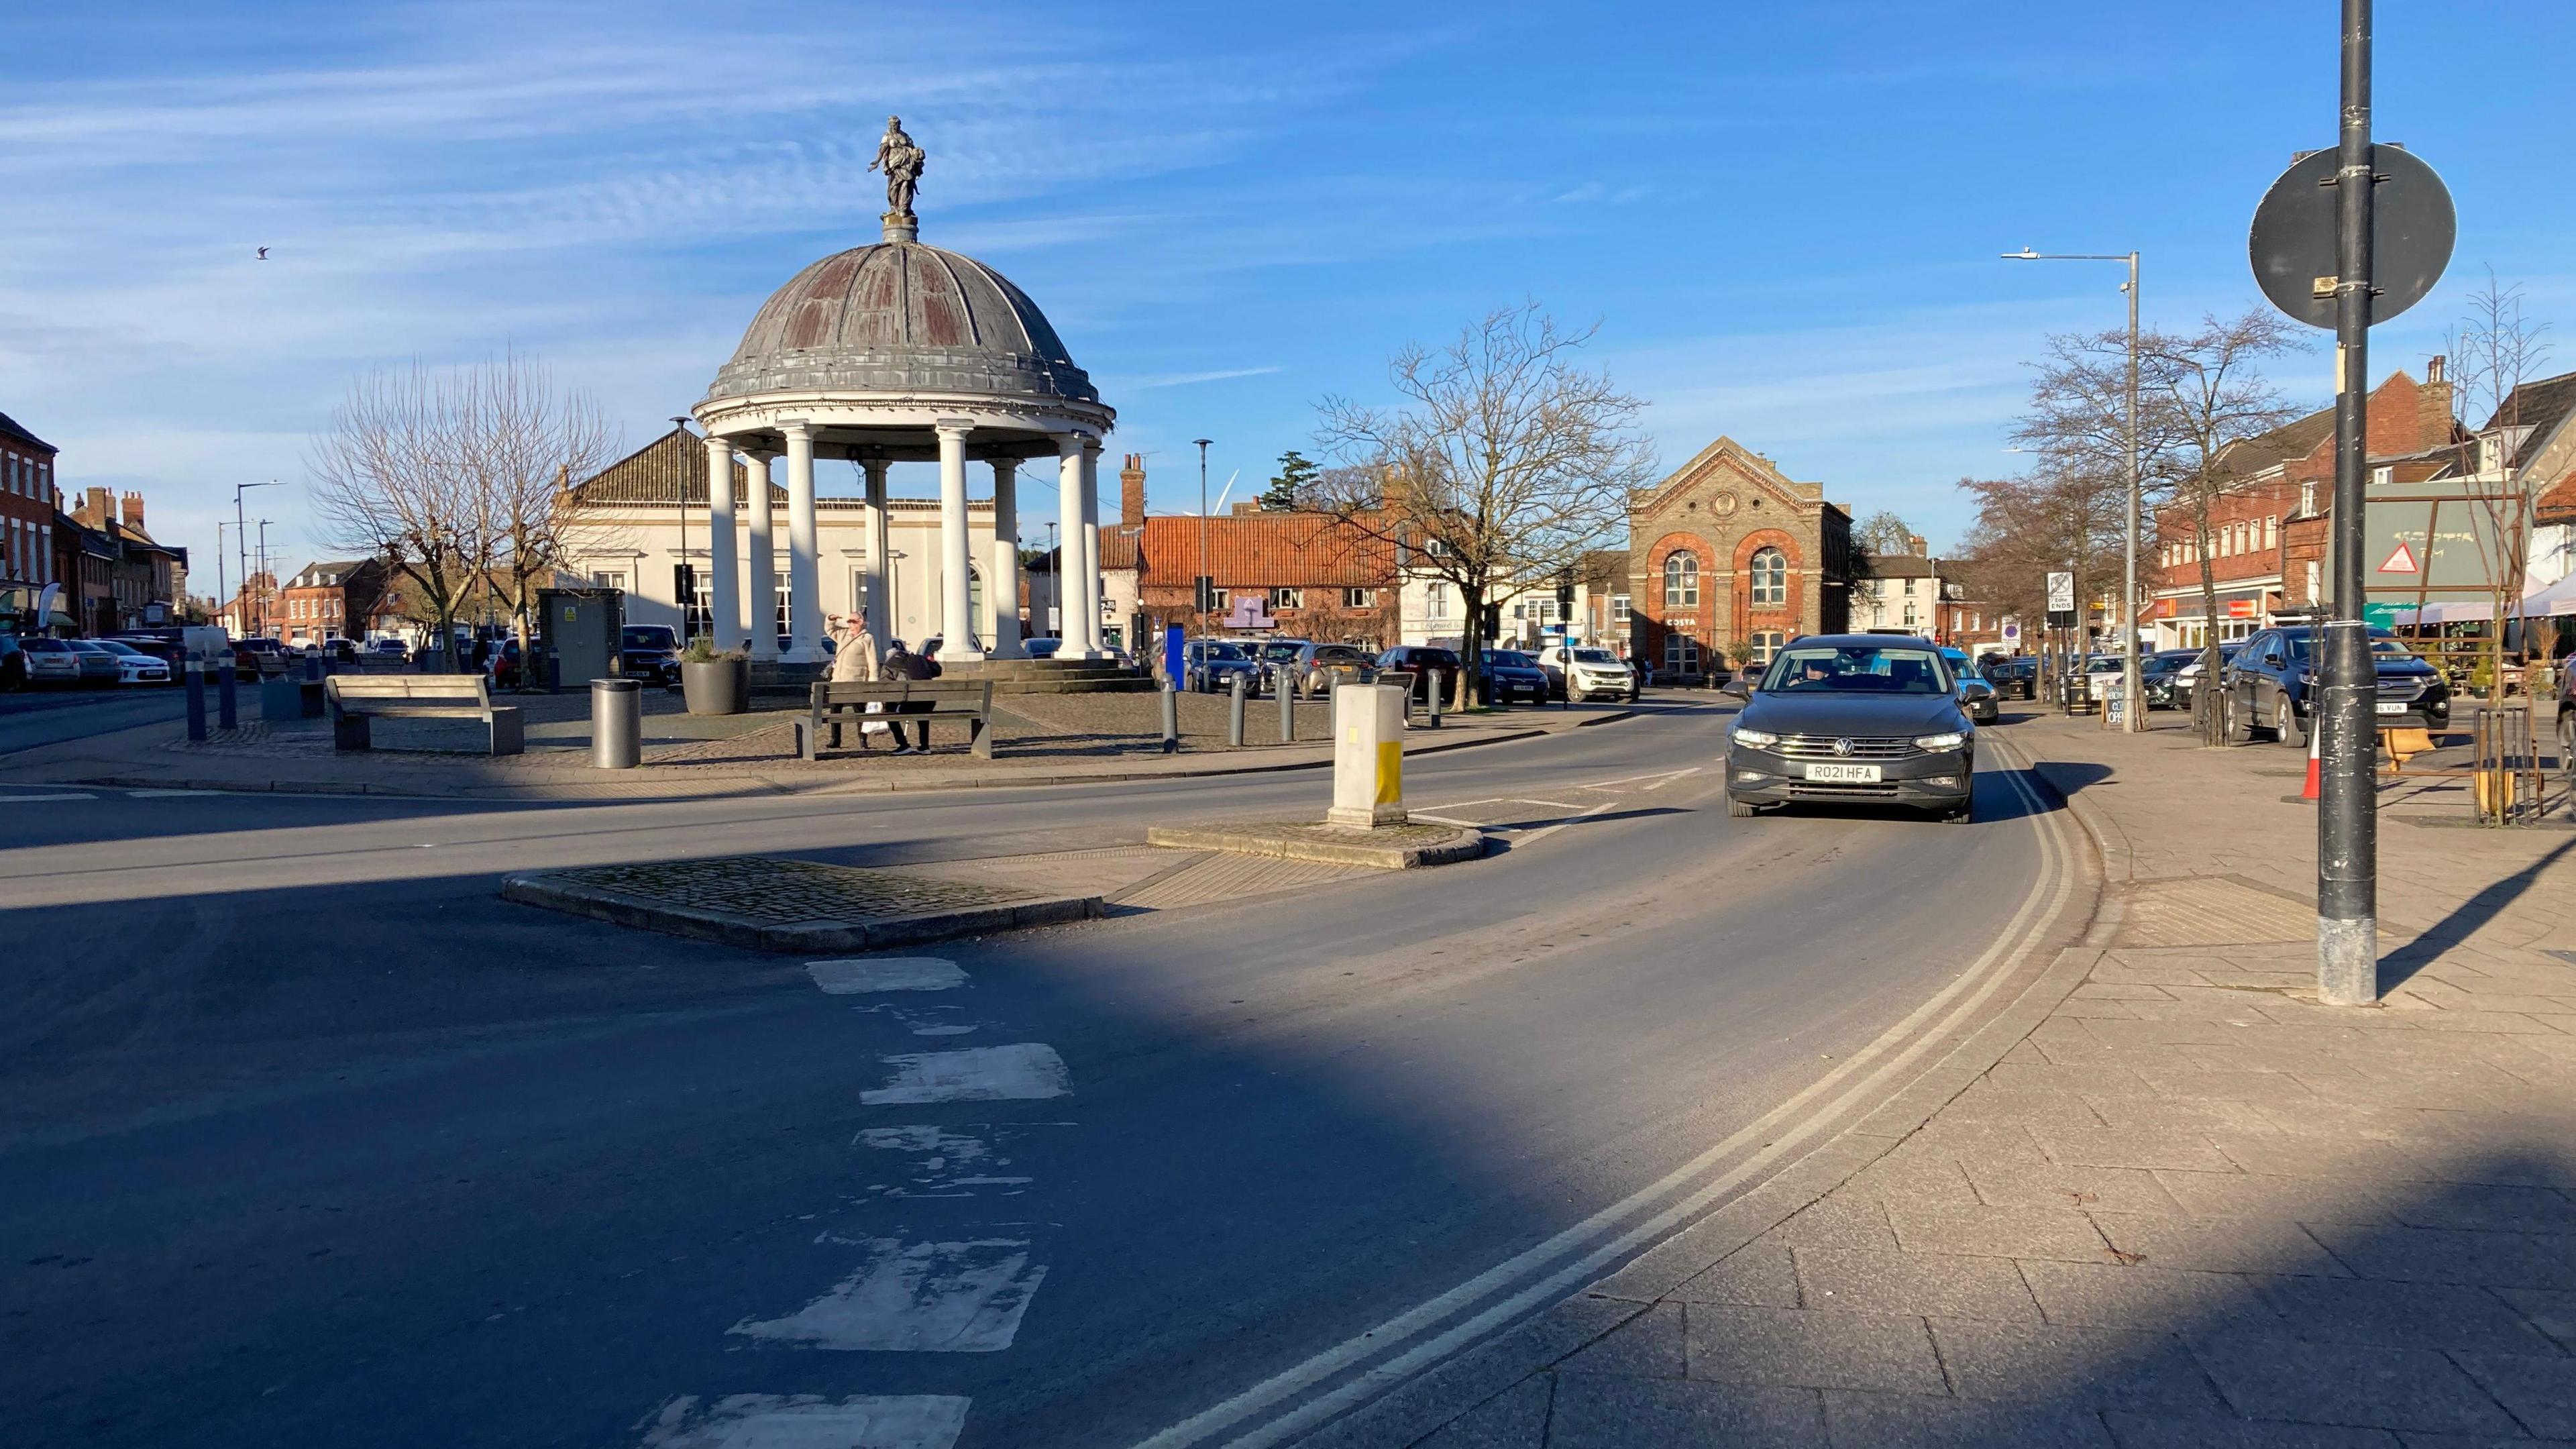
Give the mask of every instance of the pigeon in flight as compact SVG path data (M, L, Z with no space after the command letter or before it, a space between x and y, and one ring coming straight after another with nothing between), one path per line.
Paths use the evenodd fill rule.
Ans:
M256 259L265 261L268 257L269 247L265 246L261 246L257 248Z

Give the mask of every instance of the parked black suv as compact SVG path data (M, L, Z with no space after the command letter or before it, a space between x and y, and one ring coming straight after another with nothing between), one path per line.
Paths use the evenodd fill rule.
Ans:
M674 627L659 625L626 625L622 627L619 672L625 677L675 687L679 681L679 644Z
M2269 731L2279 743L2305 747L2314 707L2313 675L2322 645L2321 631L2307 625L2267 628L2247 638L2224 670L2226 738L2242 744L2258 729ZM2387 630L2369 630L2377 680L2376 719L2380 727L2448 728L2450 708L2449 690L2439 671L2412 653Z
M2025 700L2036 700L2038 659L2027 654L1994 659L1983 664L1981 672L2000 697L2018 697Z

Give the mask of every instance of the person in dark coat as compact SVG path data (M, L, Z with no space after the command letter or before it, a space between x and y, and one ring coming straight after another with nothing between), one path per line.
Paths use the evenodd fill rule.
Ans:
M879 677L884 680L931 680L940 676L940 666L933 660L911 652L898 639L879 667ZM930 727L926 720L913 724L917 745L907 746L904 725L899 721L891 726L894 742L894 754L906 753L915 748L928 752ZM897 715L926 713L934 707L929 700L900 702L889 707Z

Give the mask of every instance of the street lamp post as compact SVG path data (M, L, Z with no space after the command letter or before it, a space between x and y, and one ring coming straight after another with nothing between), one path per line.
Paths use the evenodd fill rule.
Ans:
M1200 490L1198 566L1198 579L1206 580L1203 584L1194 579L1194 601L1199 626L1198 635L1202 645L1201 667L1205 668L1204 643L1207 637L1209 607L1213 602L1213 576L1209 563L1209 524L1207 486L1208 466L1206 453L1213 440L1200 438L1192 441L1199 451Z
M2141 696L2141 678L2137 644L2138 550L2141 516L2141 485L2139 419L2139 253L2134 250L2125 254L2041 254L2026 246L2021 252L2002 254L2006 260L2076 260L2124 262L2128 268L2127 292L2126 465L2127 492L2124 533L2125 595L2121 611L2123 670L2124 732L2143 732L2146 726Z
M245 518L242 495L246 489L267 486L278 486L277 479L263 482L239 483L235 484L236 506L235 541L244 592L248 592L250 572L248 565L248 526Z

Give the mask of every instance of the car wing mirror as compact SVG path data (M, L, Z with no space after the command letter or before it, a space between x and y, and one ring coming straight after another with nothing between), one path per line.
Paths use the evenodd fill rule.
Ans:
M1752 691L1752 686L1746 678L1740 676L1726 683L1721 692L1727 695L1748 700Z

